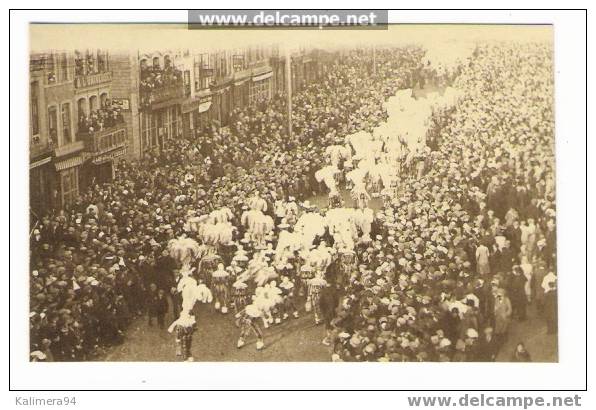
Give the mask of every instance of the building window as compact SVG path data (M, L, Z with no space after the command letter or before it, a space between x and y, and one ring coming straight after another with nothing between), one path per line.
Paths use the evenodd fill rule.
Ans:
M34 167L30 172L30 205L34 212L38 213L42 213L50 207L50 196L49 198L50 182L47 176L47 168L43 166Z
M51 140L53 144L57 146L58 141L57 122L57 111L56 107L49 107L48 110L48 125L49 135Z
M47 84L54 84L56 81L55 67L54 60L54 56L52 53L50 56L49 54L47 61L46 60L47 80Z
M71 128L71 124L70 103L63 103L61 109L62 122L63 130L63 135L62 133L64 144L67 144L72 142Z
M66 53L64 53L60 55L60 65L61 81L66 82L64 81L68 81L68 61Z
M106 51L98 50L98 71L101 72L107 72L108 70L108 56Z
M202 53L199 57L195 64L195 78L199 78L198 83L196 90L204 89L208 88L213 74L213 68L210 64L210 56L206 53ZM197 84L196 80L194 84Z
M181 106L177 105L172 107L169 114L171 133L170 137L177 138L179 134L179 132L182 128L181 123L181 116L180 107Z
M142 150L144 151L150 148L151 143L150 138L151 129L150 128L150 118L151 114L147 115L142 115L141 125L142 141Z
M75 76L83 76L85 73L85 63L83 54L79 50L75 50Z
M108 99L108 94L104 92L100 96L100 107L102 108L106 108L106 106Z
M98 71L97 70L96 58L92 52L87 52L86 57L86 74L94 74Z
M80 98L77 102L77 114L79 126L79 128L84 127L85 125L87 113L86 112L86 99L84 98Z
M99 108L97 99L98 100L96 95L94 95L90 97L89 101L89 105L90 113L94 112L95 111Z
M157 144L158 122L156 117L160 114L157 113L152 113L150 116L150 120L151 138L151 142L150 146L153 147L157 145Z
M240 71L244 68L244 56L242 55L234 55L233 58L233 68L235 72Z
M62 199L62 205L66 208L72 204L76 199L78 195L78 167L73 167L62 172L61 177Z
M226 60L225 58L221 58L220 61L220 76L222 77L226 77L227 73L226 68Z
M208 53L202 53L199 58L200 60L201 67L205 68L209 68L210 66L210 57Z
M31 119L31 123L32 135L35 136L39 134L39 118L38 95L38 82L36 81L31 83L30 88L30 101Z
M191 85L190 70L185 70L184 73L184 83L185 95L186 97L190 96L191 92Z
M249 101L250 105L255 105L262 102L270 100L270 79L267 79L259 81L250 83Z

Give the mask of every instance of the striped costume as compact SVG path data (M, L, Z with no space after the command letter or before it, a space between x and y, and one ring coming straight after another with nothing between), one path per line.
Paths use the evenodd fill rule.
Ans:
M250 296L246 284L241 284L245 286L236 286L236 283L232 288L232 301L236 315L237 314L242 311L247 305L250 301Z
M258 323L258 317L253 317L249 315L245 312L243 312L240 317L238 322L240 329L240 333L238 343L238 347L242 347L247 339L252 332L254 334L257 340L257 348L259 348L258 344L263 344L263 334L261 329Z
M321 277L318 276L308 281L308 300L310 300L314 314L315 322L316 324L320 323L321 319L321 312L320 301L322 289L327 285L327 282Z
M184 360L186 360L192 356L191 350L192 346L192 338L196 328L196 325L194 325L187 327L180 325L176 325L174 329L175 335L176 337L177 355L181 355Z
M204 256L199 263L198 268L198 273L199 279L209 287L211 286L212 273L217 270L218 265L223 262L222 261L221 257L213 253Z
M348 285L353 272L357 271L357 261L355 251L347 250L340 253L339 265L339 269L337 280L339 285L343 287Z
M301 296L305 294L303 293L308 293L308 281L314 278L314 272L312 268L308 265L304 265L300 268L299 275L299 293Z

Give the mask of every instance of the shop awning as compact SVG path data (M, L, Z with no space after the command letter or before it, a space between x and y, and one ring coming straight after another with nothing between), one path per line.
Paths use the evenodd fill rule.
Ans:
M198 108L199 113L202 113L207 111L210 109L212 102L213 101L205 101L207 102L202 102L199 106L199 110Z
M199 97L191 99L187 99L186 101L182 103L181 108L181 112L185 114L197 110L201 113L207 111L211 105L212 97L210 93L206 95L204 93L203 97Z
M273 73L270 70L270 72L258 75L259 76L254 76L252 79L253 82L256 82L264 80L271 77Z
M51 162L52 158L53 157L49 157L30 163L30 169L33 169L37 167L48 163Z
M253 68L251 73L253 77L272 72L272 67L269 65L261 65Z
M239 86L245 84L249 79L248 77L240 80L238 80L234 82L234 86Z
M198 99L189 99L187 100L181 104L181 112L184 113L188 113L193 111L197 109L200 105L200 100Z
M172 106L177 105L181 105L187 99L184 97L179 97L181 98L177 98L171 99L157 103L155 103L151 104L151 109L154 110L158 110L163 108Z
M84 161L82 157L80 156L76 156L70 158L66 160L55 163L56 169L57 171L61 171L70 168L81 165Z
M232 77L234 83L240 83L249 79L251 78L252 72L249 68L244 70L235 72Z

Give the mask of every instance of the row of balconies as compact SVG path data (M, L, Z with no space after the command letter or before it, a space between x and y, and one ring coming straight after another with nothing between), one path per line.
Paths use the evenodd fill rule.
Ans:
M104 72L94 73L95 74L77 75L74 78L74 82L75 88L81 88L98 86L112 81L112 74L109 70ZM57 71L53 69L45 69L43 77L43 81L44 85L52 86L65 83L72 79L72 75L67 72L59 70ZM37 70L37 68L31 68L31 72Z
M140 91L140 99L142 108L148 108L153 105L165 102L170 100L179 99L185 97L187 93L190 94L190 85L186 86L181 81L174 84L168 85L153 89Z
M106 129L89 133L77 133L77 141L58 147L50 140L37 142L33 140L30 146L30 158L36 158L46 154L51 154L58 158L84 150L92 156L100 155L125 146L127 139L127 130L125 122Z
M77 76L75 78L75 88L83 88L87 87L96 86L106 83L111 82L112 78L112 74L109 70L104 72Z

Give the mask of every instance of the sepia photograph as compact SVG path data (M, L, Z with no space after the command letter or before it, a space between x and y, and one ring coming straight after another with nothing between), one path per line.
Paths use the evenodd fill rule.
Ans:
M389 25L381 30L194 30L175 24L30 24L29 28L29 295L29 307L30 362L558 362L557 232L553 32L552 25Z

